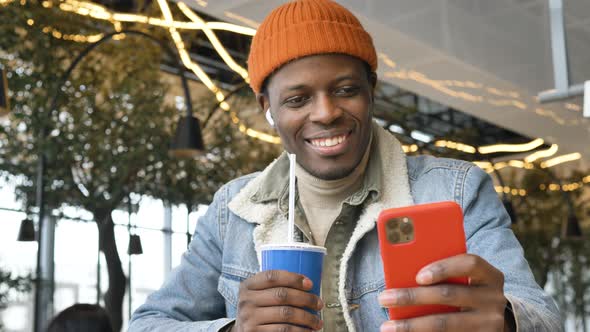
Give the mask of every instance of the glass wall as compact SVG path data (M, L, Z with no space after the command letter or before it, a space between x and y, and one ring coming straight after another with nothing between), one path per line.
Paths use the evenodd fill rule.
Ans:
M82 222L62 219L58 221L55 230L55 252L54 256L55 270L54 276L55 280L55 287L54 307L57 313L75 303L96 303L97 295L96 288L97 272L97 263L98 233L96 224L89 222Z
M127 291L124 301L124 321L123 330L126 330L130 313L143 303L148 295L161 286L169 270L180 263L180 258L187 245L187 220L191 236L195 228L198 217L204 213L207 207L203 206L187 218L187 211L185 207L172 207L169 212L170 220L168 228L166 224L166 209L161 201L145 197L133 197L132 201L139 201L138 210L129 217L127 211L117 210L113 212L116 242L124 273L130 278L131 292ZM64 218L57 221L55 233L55 276L54 311L57 313L75 303L99 303L104 306L103 298L97 294L106 292L108 285L108 277L105 258L98 254L98 229L90 213L75 209L68 209L63 213L74 218ZM27 216L21 212L13 194L14 188L10 183L0 183L0 269L20 275L34 273L36 266L37 242L16 242L21 220ZM34 292L13 298L8 307L0 312L0 318L6 331L15 332L31 331L33 323ZM127 251L130 233L140 235L144 254L128 256ZM100 268L100 277L96 270ZM100 287L96 286L100 278Z

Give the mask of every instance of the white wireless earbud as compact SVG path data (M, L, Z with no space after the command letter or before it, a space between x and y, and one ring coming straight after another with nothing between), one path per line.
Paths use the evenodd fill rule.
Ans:
M267 121L273 128L275 125L275 124L270 111L270 107L266 112L265 115Z

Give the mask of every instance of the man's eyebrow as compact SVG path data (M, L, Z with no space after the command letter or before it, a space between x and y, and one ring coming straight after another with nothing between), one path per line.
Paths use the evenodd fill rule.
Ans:
M288 86L283 90L286 91L292 91L302 89L306 87L306 85L304 84L295 84L297 85Z
M336 78L333 82L334 83L338 83L345 80L357 80L361 78L357 75L351 74L346 74L341 76L340 76Z

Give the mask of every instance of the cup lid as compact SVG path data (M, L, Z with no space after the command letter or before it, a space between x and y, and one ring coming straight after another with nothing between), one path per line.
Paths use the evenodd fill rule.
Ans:
M260 251L271 250L302 250L320 252L326 255L327 251L326 247L321 246L317 246L306 243L300 242L294 242L292 243L285 243L265 244L260 246Z

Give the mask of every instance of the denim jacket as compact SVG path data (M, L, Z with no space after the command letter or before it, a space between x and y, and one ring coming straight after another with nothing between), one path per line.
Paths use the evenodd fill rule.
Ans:
M367 205L361 215L341 261L339 288L339 297L349 331L378 331L381 324L388 319L388 312L378 304L377 296L385 287L375 224L379 212L383 209L439 201L455 201L463 208L468 253L478 255L503 272L505 277L504 292L512 307L518 331L562 332L559 312L554 302L536 283L519 244L510 228L510 220L495 191L491 178L474 164L462 161L424 156L406 158L398 141L382 128L376 128L376 153L371 154L371 163L378 162L383 182L379 199ZM217 192L205 215L199 220L193 239L179 266L173 270L161 289L151 294L132 316L129 331L219 331L235 320L240 282L259 272L259 257L257 249L261 244L286 241L287 220L278 208L286 195L282 195L278 200L269 200L260 193L261 186L280 161L280 157L260 173L251 174L229 182Z

